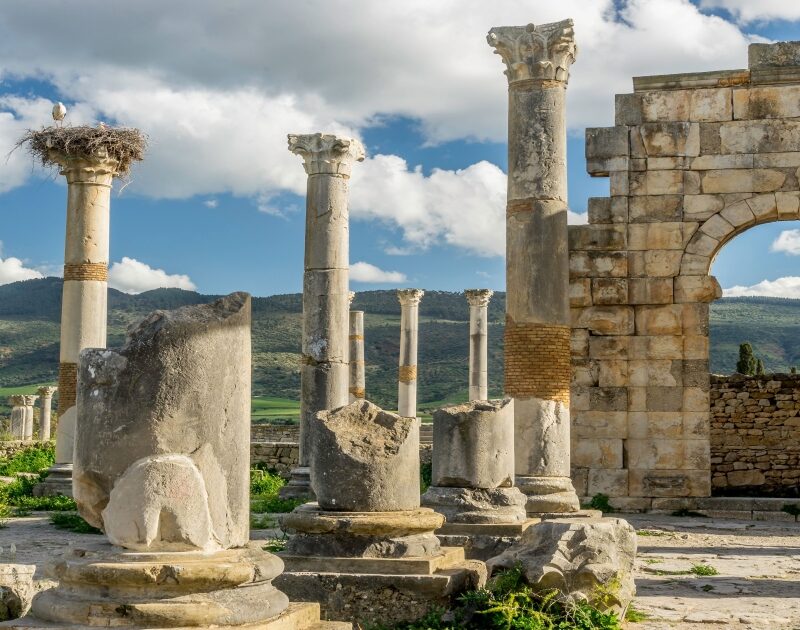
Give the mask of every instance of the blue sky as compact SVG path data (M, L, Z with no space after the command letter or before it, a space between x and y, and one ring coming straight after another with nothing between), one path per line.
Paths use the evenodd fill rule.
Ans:
M479 286L503 289L502 220L505 167L505 84L501 63L481 38L491 25L574 17L580 52L569 86L569 195L575 221L585 211L587 197L607 195L609 182L586 175L582 134L586 126L612 125L614 93L631 90L631 75L746 67L746 44L761 39L800 39L800 12L793 2L765 2L759 10L742 0L703 0L702 8L685 0L632 0L615 4L602 0L569 0L556 8L532 1L433 3L416 0L405 11L356 0L340 4L340 13L326 17L327 5L317 0L291 7L279 2L252 3L252 12L227 13L212 3L172 3L166 8L152 0L112 10L97 0L78 0L69 13L93 15L92 24L63 15L60 2L11 0L0 6L0 153L5 155L23 129L46 124L51 100L65 101L72 123L104 121L138 126L149 134L152 144L147 160L134 171L132 184L112 197L111 258L119 288L135 292L165 283L215 294L244 289L258 296L299 291L302 278L304 182L301 160L286 151L285 133L330 130L361 136L370 158L354 168L350 263L365 263L352 283L356 291L405 285L456 291ZM65 188L58 176L35 169L18 151L0 163L0 212L3 218L0 282L59 270L63 260ZM800 255L770 249L782 233L800 224L778 223L749 230L724 248L713 269L723 287L749 286L800 275ZM799 282L784 293L800 297Z

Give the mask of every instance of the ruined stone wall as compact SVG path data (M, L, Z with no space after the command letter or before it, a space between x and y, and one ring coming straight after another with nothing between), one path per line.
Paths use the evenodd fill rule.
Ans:
M299 442L299 425L251 424L251 442Z
M615 504L636 509L658 508L659 501L674 497L703 497L711 493L708 348L708 304L721 295L719 285L708 272L715 256L725 243L753 225L779 220L800 220L800 44L751 45L749 70L634 78L634 93L616 96L616 126L586 131L587 168L591 175L610 178L610 197L589 199L589 224L570 226L570 296L572 311L572 462L575 487L583 497L601 493L624 499Z
M746 377L739 375L727 377L712 375L710 395L711 403L711 475L712 488L715 492L756 491L763 493L789 494L800 490L800 375L776 374L762 377Z

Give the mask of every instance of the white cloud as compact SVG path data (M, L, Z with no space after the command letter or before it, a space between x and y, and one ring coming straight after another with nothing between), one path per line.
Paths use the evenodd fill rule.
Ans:
M0 259L0 285L3 285L18 281L40 278L44 277L42 273L34 269L26 268L21 260L15 257L9 257L4 259Z
M718 8L727 9L739 20L744 23L762 20L773 20L777 19L788 20L800 20L800 4L794 0L701 0L700 4L701 8L709 9Z
M350 265L350 271L349 276L351 281L366 283L387 283L392 284L405 282L408 279L406 275L397 271L385 271L376 266L366 262L357 262Z
M771 245L771 251L776 252L783 252L790 255L800 256L800 229L783 230Z
M800 276L785 276L777 279L773 281L765 280L751 286L741 286L739 285L723 290L723 296L728 297L755 296L782 297L800 299Z
M203 200L203 205L209 208L213 209L218 207L218 200L214 199L208 199L204 201Z
M169 274L161 269L155 269L133 258L123 257L121 261L113 263L109 271L109 286L126 293L136 294L158 288L178 288L188 290L193 290L197 288L188 275L178 274Z

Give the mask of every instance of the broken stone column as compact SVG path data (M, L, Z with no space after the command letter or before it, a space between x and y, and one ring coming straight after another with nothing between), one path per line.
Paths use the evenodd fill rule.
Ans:
M318 133L306 135L289 135L289 150L302 157L307 175L306 222L304 275L299 464L292 472L290 482L280 491L283 497L312 497L313 491L309 480L310 450L308 424L317 412L347 405L349 396L348 337L349 214L348 203L348 182L353 164L365 158L364 148L358 140Z
M570 478L570 330L568 253L565 100L569 69L576 56L572 19L550 24L491 28L487 41L504 60L509 85L508 184L506 250L507 300L505 338L505 392L515 398L516 483L528 497L528 514L578 511L578 499Z
M33 437L34 421L34 406L38 398L36 395L23 395L25 406L25 414L24 423L23 440L27 441L31 441Z
M422 504L435 510L446 517L446 524L436 532L443 543L465 546L469 557L484 559L498 554L514 541L533 521L526 519L526 496L514 485L514 405L512 399L487 401L477 401L436 410L433 415L433 430L432 484L422 497Z
M469 375L469 401L482 401L488 399L488 304L494 292L490 289L471 289L464 292L470 308L470 352Z
M50 440L51 432L51 416L52 396L57 391L57 387L47 386L43 386L37 390L39 395L40 409L39 438L42 442Z
M424 290L416 289L399 289L397 293L401 308L401 325L398 383L398 412L400 416L417 418L417 361L418 339L418 320L419 304L424 294Z
M118 349L85 349L80 356L77 404L80 411L74 465L74 496L83 519L103 530L110 542L75 545L48 567L49 576L60 584L35 596L31 610L35 618L65 626L121 626L138 628L209 627L307 628L319 622L318 610L303 605L291 607L286 596L271 584L282 569L282 561L249 542L249 509L250 347L250 296L236 292L209 304L152 313L129 332L125 345Z
M10 432L14 440L23 440L25 432L26 405L25 395L11 395L8 400L12 407L10 421Z
M350 311L349 316L349 332L350 352L349 356L350 382L350 402L365 399L365 376L364 331L364 311Z
M367 401L357 401L339 409L319 412L312 423L312 481L319 503L306 503L281 519L283 527L293 533L282 556L288 569L276 583L294 599L320 602L329 617L368 623L391 623L415 618L432 606L443 604L448 598L466 588L482 583L481 568L464 564L464 550L443 548L433 532L445 522L442 516L430 509L420 507L419 480L419 425L417 419L384 411ZM397 591L391 611L375 607L374 603L387 588Z

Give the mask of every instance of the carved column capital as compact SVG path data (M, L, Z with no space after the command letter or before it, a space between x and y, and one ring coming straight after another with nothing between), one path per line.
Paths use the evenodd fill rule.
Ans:
M21 397L25 400L24 401L25 406L30 406L32 407L36 402L39 396L35 395L24 395Z
M53 386L43 386L38 389L37 392L42 398L52 398L52 397L58 389L57 387Z
M411 288L409 289L401 289L397 290L397 295L401 306L415 306L419 304L424 294L424 290Z
M494 291L489 289L469 289L464 292L467 300L470 306L476 306L481 307L488 306L490 300L493 295Z
M9 403L14 407L26 406L25 395L13 395L8 397Z
M291 152L301 156L304 160L304 167L307 175L326 174L349 177L354 162L362 162L365 158L365 150L361 142L355 139L337 136L332 134L314 133L316 134L288 134L288 147Z
M502 58L507 68L505 72L510 85L522 81L531 81L568 83L570 65L575 61L577 50L574 38L573 21L569 19L558 22L539 25L529 24L525 26L495 27L490 30L487 36L488 42Z

